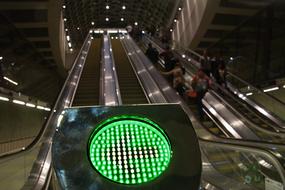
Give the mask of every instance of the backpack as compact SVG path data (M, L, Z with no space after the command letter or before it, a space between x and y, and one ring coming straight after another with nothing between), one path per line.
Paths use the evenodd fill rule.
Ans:
M198 94L205 94L207 91L209 87L209 80L206 78L200 79L202 78L194 77L193 79L193 83L192 87L197 93Z

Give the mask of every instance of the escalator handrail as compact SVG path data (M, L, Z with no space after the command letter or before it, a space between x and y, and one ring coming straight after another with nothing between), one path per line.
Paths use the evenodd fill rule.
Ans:
M218 95L215 91L211 90L210 89L211 94L220 101L229 109L230 109L233 114L238 116L241 120L242 121L247 123L254 128L265 133L269 135L274 135L279 136L283 138L285 138L285 130L279 127L273 126L275 125L270 125L270 126L272 130L267 129L259 127L254 123L250 120L248 119L241 113L229 104L228 102L224 101L222 97ZM264 118L258 118L261 120L265 123L268 124L267 122L262 119ZM235 100L236 98L237 97L233 97L231 96L233 95L229 94L230 97ZM258 115L257 117L259 117Z
M76 81L76 86L70 102L70 105L72 105L77 91L81 78L82 74L84 69L83 69L85 66L86 61L85 60L82 65L82 68L79 73L77 83ZM79 53L76 58L75 61L76 62L78 61L79 57L81 54ZM86 56L89 56L87 54L89 50L90 46L89 45L88 51L87 49ZM84 46L83 44L82 49ZM87 57L84 59L86 60ZM78 51L81 52L81 51L82 50Z
M42 136L41 141L41 146L36 160L34 161L31 172L22 189L33 189L37 186L37 189L41 189L45 185L45 181L48 174L51 170L51 160L47 157L51 156L51 152L52 138L55 131L56 126L51 126L50 124L52 119L56 119L56 116L52 118L53 114L48 120L46 127L46 129ZM90 34L88 34L81 48L67 77L55 104L52 110L53 113L57 113L57 115L59 115L61 110L65 107L61 105L59 110L56 108L59 106L60 100L62 104L63 103L65 98L64 94L63 96L64 91L67 91L71 89L71 86L66 85L70 82L71 82L71 78L74 73L73 72L78 63L78 59L82 54L83 49L89 41L90 37ZM70 106L71 104L70 99L71 101L71 96L69 99L69 103L64 105L66 106ZM76 81L80 81L78 77ZM67 98L68 96L71 93L68 93ZM82 67L81 71L84 68ZM44 172L44 176L42 175ZM53 111L56 110L56 112Z
M102 104L110 106L113 105L121 105L122 103L121 95L115 65L113 54L111 50L111 48L112 48L109 34L105 34L104 33L103 38L102 57L101 78L103 78L101 82L101 89L104 93L103 94L103 100Z
M113 52L113 49L109 33L108 32L108 37L110 48L111 49L112 49L111 53L110 51L113 63L113 68L114 68L113 70L115 81L116 94L118 102L118 105L122 105L123 104L122 101L120 86L118 80L118 76L117 72L116 65Z
M277 124L280 129L284 129L283 125L284 126L285 125L283 120L282 120L275 114L267 110L268 114L269 115L263 115L266 117L270 120ZM245 82L249 85L258 90L258 92L262 93L263 94L271 99L272 99L281 103L283 107L284 104L285 106L285 103L281 101L269 94L265 93L261 90L255 87L254 87L250 84L245 81L243 82ZM157 40L151 37L146 35L145 37L150 41L156 45L160 50L164 50L158 44ZM264 107L255 102L251 101L251 104L249 105L253 106L256 110L256 106L257 107L263 108ZM195 64L191 64L191 66L189 63L185 63L185 64L195 68L198 69L198 66ZM215 83L213 84L218 87L220 90L225 91L225 89L224 89L219 85ZM204 59L204 57L196 52L195 52L195 56L196 54L199 58ZM194 53L194 51L192 50L187 49L186 51L191 51L189 52ZM235 75L231 73L229 74L234 77ZM199 61L195 60L195 62L199 63ZM193 62L193 60L190 61Z
M148 103L152 102L151 101L145 89L142 81L138 74L138 71L137 73L136 69L133 64L132 61L128 55L127 57L136 77L136 79L137 79L144 94L146 98ZM123 43L122 39L123 39L126 37L123 35L120 36L124 38L121 38L120 39L121 43L125 53L127 54L127 50L125 46L124 47Z
M131 58L131 62L130 62L135 70L138 76L141 80L143 84L143 86L142 86L146 92L146 93L148 96L148 100L152 102L154 101L158 101L160 103L166 103L167 101L163 95L161 94L163 94L161 90L157 85L155 81L149 72L147 72L148 70L145 65L143 61L141 61L139 56L138 56L136 51L133 46L133 44L130 44L131 40L132 40L130 36L128 35L126 35L124 39L122 41L125 48L128 52L129 53L133 52ZM142 78L144 73L148 78L144 80ZM139 66L143 69L142 70L138 70L136 65L141 65ZM140 64L136 64L135 62L136 61ZM129 49L134 48L131 50Z
M257 91L257 92L262 94L272 99L273 99L284 106L285 106L285 103L279 99L268 93L266 93L261 89L254 86L246 81L242 79L236 75L230 72L227 72L227 74L236 79L239 81L240 81L248 86L253 89Z
M259 147L248 145L250 144L242 145L240 143L226 142L221 142L212 140L208 140L199 138L199 143L200 145L205 144L204 146L207 146L209 142L210 143L213 144L217 147L221 147L223 149L232 149L236 151L236 150L244 152L252 153L261 155L271 161L271 162L277 170L281 178L283 184L285 184L285 171L283 166L273 153L269 151Z

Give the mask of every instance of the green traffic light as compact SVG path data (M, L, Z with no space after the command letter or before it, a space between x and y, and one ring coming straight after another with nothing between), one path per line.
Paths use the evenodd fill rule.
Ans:
M172 153L170 143L167 137L157 124L145 118L130 116L118 116L109 119L102 123L92 134L89 141L89 157L93 166L99 173L110 180L123 184L130 184L132 185L144 183L151 181L159 177L167 168L169 166Z

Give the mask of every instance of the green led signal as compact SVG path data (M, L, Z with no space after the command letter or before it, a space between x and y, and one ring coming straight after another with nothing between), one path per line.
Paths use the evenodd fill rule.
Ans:
M157 178L168 168L172 153L169 141L167 137L159 127L158 125L144 118L128 116L122 116L120 117L115 117L108 120L100 126L99 130L93 132L89 141L89 157L92 164L99 173L112 181L124 184L132 184L130 185L145 183L153 180Z

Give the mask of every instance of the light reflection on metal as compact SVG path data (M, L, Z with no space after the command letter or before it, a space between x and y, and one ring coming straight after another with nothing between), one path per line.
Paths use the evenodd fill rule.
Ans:
M35 108L37 106L35 104L27 103L26 102L26 106L29 107Z
M9 98L0 96L0 100L3 101L9 101Z
M260 164L265 167L269 169L271 169L273 166L264 160L260 160L259 163Z
M117 80L117 76L115 67L114 60L112 53L112 50L110 38L109 34L105 34L103 38L103 48L102 55L103 59L102 66L103 70L102 74L103 74L102 78L103 78L101 86L102 86L102 90L104 91L104 95L103 104L108 105L116 105L121 104L121 100L119 90L119 86ZM117 30L108 30L108 33L117 32L119 31Z
M59 116L57 122L57 127L59 127L63 118L63 114L62 114L60 115Z
M218 118L219 118L219 120L228 131L234 136L236 137L234 138L238 138L241 139L241 137L233 128L228 122L221 117L219 115L214 108L211 107L207 109L213 114L211 115L213 115ZM205 101L202 102L205 104Z
M272 88L271 88L263 90L265 92L267 92L279 90L279 87L274 87Z
M21 105L25 105L25 102L18 100L13 100L13 103Z
M3 77L4 79L5 80L17 86L18 84L18 83L9 78L5 76Z
M41 106L37 106L36 108L40 110L45 110L45 107Z

